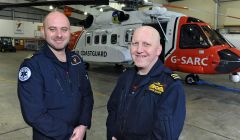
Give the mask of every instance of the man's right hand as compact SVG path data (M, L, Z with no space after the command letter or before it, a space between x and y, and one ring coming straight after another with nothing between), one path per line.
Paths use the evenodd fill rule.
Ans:
M118 140L114 137L112 137L112 140Z

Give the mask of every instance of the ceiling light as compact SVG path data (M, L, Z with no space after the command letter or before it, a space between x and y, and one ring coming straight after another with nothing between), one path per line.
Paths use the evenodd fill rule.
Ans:
M53 8L52 4L51 6L50 4L49 9L52 10Z
M126 5L125 4L121 4L121 7L126 7Z

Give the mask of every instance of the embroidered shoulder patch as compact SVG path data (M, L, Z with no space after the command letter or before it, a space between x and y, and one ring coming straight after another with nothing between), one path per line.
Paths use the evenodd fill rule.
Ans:
M155 82L149 85L149 90L154 92L158 94L162 94L164 91L164 86L159 82Z
M176 80L177 79L181 79L181 77L177 74L173 73L172 75L171 73L171 77Z
M72 58L71 63L72 65L76 65L82 62L81 61L81 60L78 55L73 55Z
M19 71L19 72L18 76L19 80L23 82L23 81L27 81L31 76L31 70L27 67L22 67Z

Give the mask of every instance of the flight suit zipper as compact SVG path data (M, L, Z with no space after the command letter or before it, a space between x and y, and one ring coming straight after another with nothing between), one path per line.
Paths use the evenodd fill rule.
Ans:
M67 83L70 85L71 94L73 95L72 83L71 79L69 75L69 72L67 71L65 72L66 74Z
M71 80L69 74L68 70L67 72L66 70L66 77L67 81L71 86Z
M63 87L61 85L60 81L56 78L55 78L59 87L60 87L60 90L63 91ZM63 95L63 92L62 93Z
M125 105L126 95L124 91L125 91L125 88L123 88L121 89L122 93L121 91L120 106L119 104L120 112L124 111L122 112L124 112L125 108ZM124 130L124 126L126 121L124 114L124 113L119 113L121 114L120 119L122 122L121 124L120 122L120 134L122 135Z

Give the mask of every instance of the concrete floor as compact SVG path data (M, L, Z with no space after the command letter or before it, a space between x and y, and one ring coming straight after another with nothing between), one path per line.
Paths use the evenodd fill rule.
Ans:
M240 140L240 92L234 92L218 86L212 86L204 84L202 85L198 85L192 86L188 85L184 85L187 97L187 115L184 128L180 138L182 140ZM0 131L0 140L31 140L31 128L23 121L20 110L16 89L18 68L23 59L33 53L30 51L17 51L17 53L0 53ZM106 104L120 72L117 72L112 65L102 65L96 64L90 67L89 74L94 93L95 103L93 113L92 128L88 132L88 140L105 140L106 131L105 124L107 113L106 108ZM228 75L200 75L201 79L219 85L223 85L230 88L240 88L240 83L235 84L228 81ZM183 78L186 74L179 73Z

